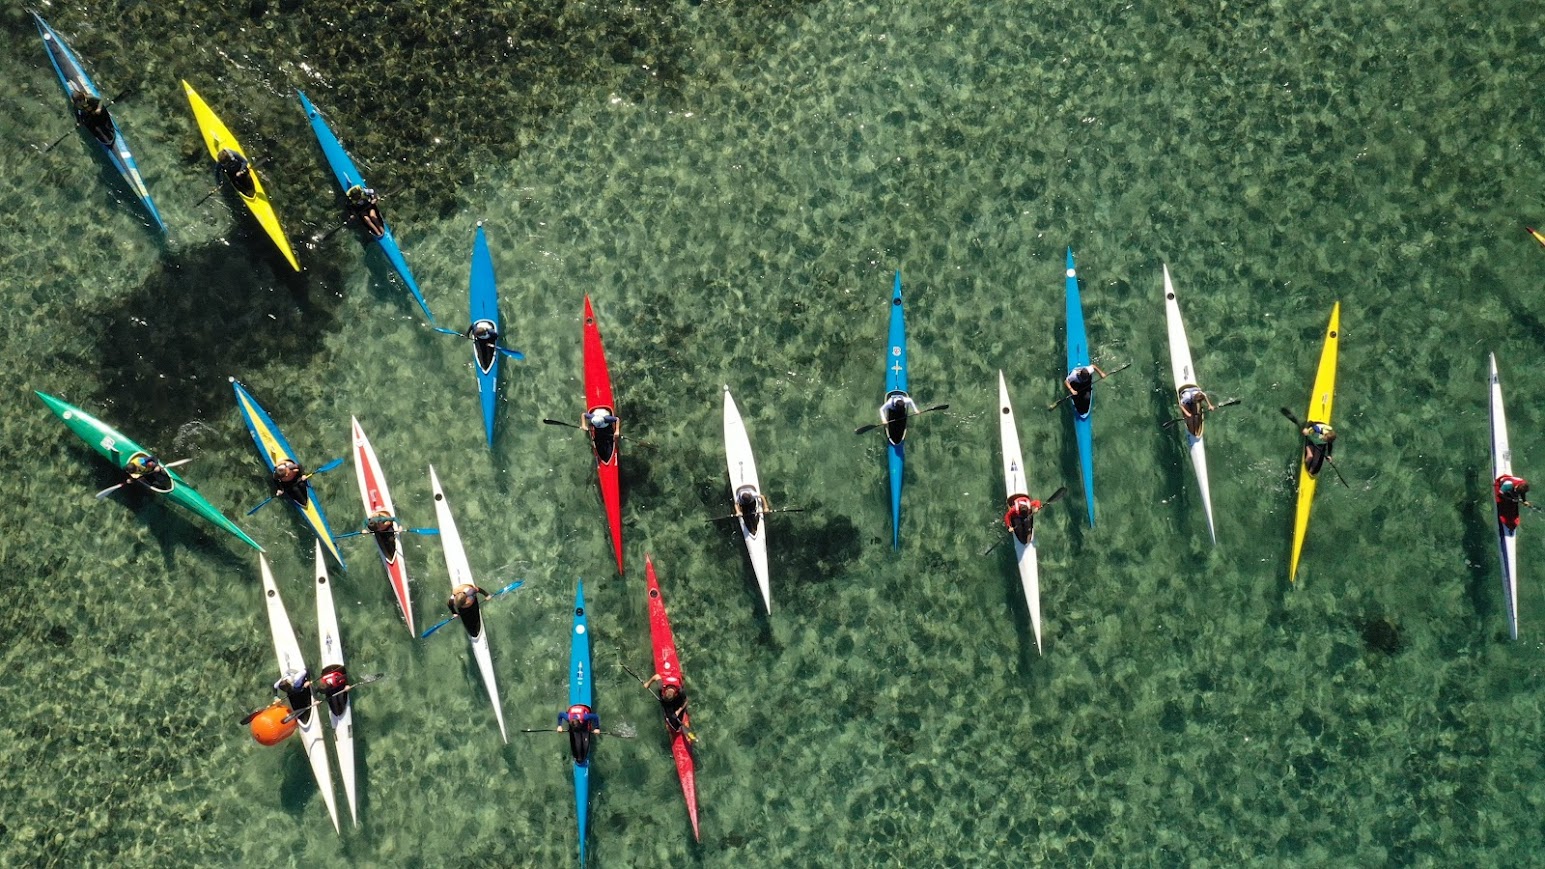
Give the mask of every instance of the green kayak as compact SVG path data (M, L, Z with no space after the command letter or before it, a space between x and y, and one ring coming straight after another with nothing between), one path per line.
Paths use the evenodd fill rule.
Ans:
M79 437L126 474L130 473L129 466L154 457L152 453L110 426L69 403L40 391L35 391L39 398ZM146 488L169 499L229 532L257 550L264 551L260 546L171 469L162 467L153 472L135 477L135 481Z

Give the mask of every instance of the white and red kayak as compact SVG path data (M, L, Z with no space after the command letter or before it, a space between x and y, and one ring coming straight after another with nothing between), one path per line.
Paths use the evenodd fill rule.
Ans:
M345 664L333 595L321 542L316 541L315 570L321 668L325 671L332 666L344 670ZM327 708L334 733L339 769L354 826L358 828L355 766L352 727L352 706L350 693L343 693L331 700L324 700L322 706ZM315 678L321 679L320 671Z
M673 633L661 595L652 561L646 553L646 576L651 638L655 671L669 684L675 684L684 691L679 659ZM678 729L666 722L673 758L679 777L695 839L700 841L694 762L687 733L690 728L690 707L681 716L683 727Z
M397 520L394 505L378 458L357 419L351 417L354 465L367 521L372 516L384 513L393 517L393 531L373 535L382 562L410 634L416 637L408 576L402 549L402 524Z
M1019 496L1029 497L1027 475L1024 469L1022 453L1004 376L1001 369L999 373L1000 397L1000 430L1006 497L1006 505ZM1026 600L1038 652L1042 652L1042 629L1038 571L1038 557L1032 524L1029 540L1022 542L1013 531L1009 532L1014 544L1017 568Z
M266 558L260 554L261 575L268 617L281 679L288 673L307 673L309 677L315 677L307 669L300 647ZM305 704L296 709L296 703L291 702L292 711L300 711L297 721L301 742L327 810L337 832L339 828L332 782L320 715L310 703L310 694L308 690Z

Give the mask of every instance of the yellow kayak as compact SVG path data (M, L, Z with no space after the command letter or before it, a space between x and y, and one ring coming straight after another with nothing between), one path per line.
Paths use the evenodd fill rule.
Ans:
M1314 422L1330 425L1333 407L1339 339L1339 301L1332 309L1316 377L1303 424ZM1318 476L1311 473L1302 454L1290 565L1290 581L1295 581L1302 548L1304 542Z
M217 159L220 151L227 148L248 159L241 146L223 123L187 82L182 81L184 88L205 144L212 158ZM300 266L292 248L282 229L276 214L265 192L255 167L249 167L254 184L254 196L249 196L237 191L253 215L296 271L300 271Z

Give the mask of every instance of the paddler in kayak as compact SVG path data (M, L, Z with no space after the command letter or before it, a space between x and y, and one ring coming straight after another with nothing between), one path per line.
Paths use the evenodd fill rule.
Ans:
M905 439L908 419L919 412L916 404L906 393L896 392L889 394L879 410L879 416L882 424L886 427L887 437L890 443L899 445Z
M128 473L127 483L137 482L157 492L169 492L172 488L172 481L165 467L154 457L144 453L134 453L122 469Z
M1337 435L1334 429L1327 423L1310 421L1300 430L1304 443L1304 466L1311 477L1316 476L1320 471L1325 461L1331 456Z
M1032 539L1034 517L1043 508L1043 503L1026 495L1018 494L1009 499L1009 505L1004 517L1004 524L1021 543L1028 545Z
M218 153L216 158L218 167L226 179L244 196L250 198L256 195L256 185L247 159L232 149L226 147Z
M499 333L494 322L486 319L475 321L464 334L470 339L474 341L474 348L479 367L485 371L491 368L497 349Z
M1526 479L1505 473L1494 480L1494 493L1498 509L1499 522L1511 530L1516 530L1520 521L1519 505L1534 507L1526 498L1530 486Z
M348 701L346 695L350 688L345 668L341 665L335 664L324 667L318 681L323 697L328 703L333 715L342 715L346 708Z
M385 227L384 220L378 207L379 196L373 188L369 188L356 184L347 189L346 194L353 216L357 217L374 238L379 239L385 235Z
M305 504L308 498L307 481L312 474L305 473L299 464L291 459L284 459L275 465L272 478L276 488L275 497L284 496L298 504Z
M582 428L590 432L598 460L603 464L611 461L616 440L619 435L620 421L608 408L598 407L582 418Z
M1090 364L1078 367L1069 372L1064 381L1064 385L1071 397L1076 410L1080 414L1088 413L1089 409L1090 398L1096 375L1103 379L1109 375L1092 362Z
M379 510L367 517L365 524L365 530L373 536L381 550L389 559L395 554L398 529L396 517L384 510Z
M1179 391L1178 402L1188 430L1193 437L1200 437L1206 412L1216 410L1216 407L1207 394L1200 387L1193 385L1187 385Z
M685 731L689 742L696 742L696 735L691 731L687 715L688 699L678 677L674 676L667 678L656 672L644 685L650 691L657 682L661 686L660 691L656 696L661 705L663 716L668 727L674 732Z
M559 714L557 731L569 733L571 753L576 764L584 765L588 763L591 746L591 736L599 731L600 720L590 707L582 704L574 704L566 711Z
M88 93L71 83L72 105L76 113L77 123L86 128L91 135L104 145L112 145L116 136L112 119L101 99Z
M293 669L285 672L274 684L273 689L276 696L284 698L293 712L309 709L313 703L312 694L312 684L306 669Z
M737 492L734 510L734 515L739 517L744 521L747 531L754 535L757 531L761 513L770 509L766 500L753 486L741 486Z
M464 584L455 589L448 601L448 608L454 616L460 618L469 635L476 636L481 628L480 619L479 594L485 599L492 597L488 592L473 584Z

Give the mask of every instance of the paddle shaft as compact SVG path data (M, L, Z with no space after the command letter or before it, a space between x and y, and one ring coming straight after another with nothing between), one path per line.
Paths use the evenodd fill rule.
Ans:
M949 404L939 404L908 415L908 419L916 417L928 412L946 410L949 408ZM860 435L881 427L888 425L888 423L874 423L856 428L854 435Z
M559 426L565 426L579 430L583 432L587 430L583 427L575 424L560 420L545 418L541 421L545 424ZM622 440L626 440L631 443L636 443L652 449L657 448L653 444L649 442L618 434L616 437Z
M1131 366L1132 362L1127 362L1100 377L1095 382L1102 381ZM1051 410L1056 408L1063 402L1074 397L1075 393L1070 392L1064 395L1051 404L1047 406L1047 410Z
M1215 406L1211 412L1215 412L1224 408L1234 406L1240 404L1242 399L1235 398L1226 401ZM1177 423L1184 421L1185 417L1180 417L1171 419L1161 425L1161 428L1168 428Z
M76 130L72 129L61 136L41 151L44 153L50 151L55 147L60 144ZM102 104L104 109L131 94L133 90L129 89L108 100ZM80 127L81 121L77 113L76 122L76 127Z

